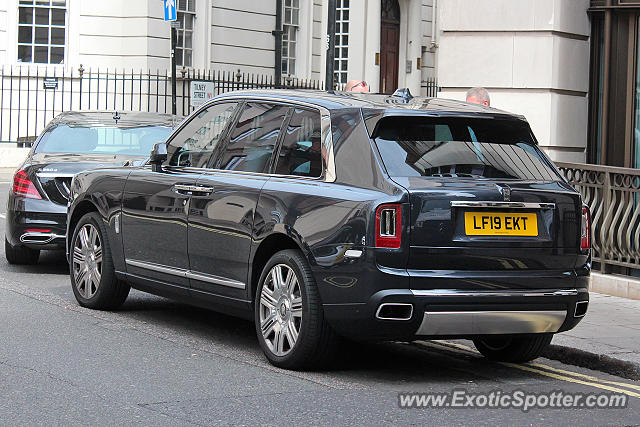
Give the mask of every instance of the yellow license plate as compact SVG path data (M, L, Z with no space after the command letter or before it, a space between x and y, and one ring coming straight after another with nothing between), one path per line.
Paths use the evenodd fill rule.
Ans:
M465 231L467 235L504 236L538 236L537 214L533 213L503 213L481 212L465 212Z

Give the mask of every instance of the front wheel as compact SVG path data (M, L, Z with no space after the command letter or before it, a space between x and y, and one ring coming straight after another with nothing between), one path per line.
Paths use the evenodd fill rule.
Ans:
M70 251L70 275L72 287L76 299L80 305L89 308L105 310L117 308L124 302L130 290L128 284L116 278L109 243L106 237L106 230L101 218L97 213L88 213L82 217L76 226L72 237Z
M255 322L257 336L263 351L267 358L273 365L287 369L310 369L322 367L331 360L335 347L337 337L325 319L316 284L309 266L302 254L295 250L285 250L274 254L264 268L259 280L255 304Z
M552 340L553 334L536 334L532 335L514 336L507 335L485 336L477 338L473 340L475 346L480 353L489 359L497 361L520 363L527 362L537 358L545 350Z

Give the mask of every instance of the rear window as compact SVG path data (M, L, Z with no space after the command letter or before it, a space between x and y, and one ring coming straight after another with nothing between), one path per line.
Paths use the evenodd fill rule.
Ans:
M155 143L165 140L172 131L171 127L163 126L116 127L108 126L77 126L59 125L50 129L44 134L35 148L35 153L102 154L148 156Z
M558 180L558 176L535 143L527 122L513 120L461 118L388 117L381 119L377 126L374 139L386 168L391 176L463 177L472 178L525 179L534 180Z

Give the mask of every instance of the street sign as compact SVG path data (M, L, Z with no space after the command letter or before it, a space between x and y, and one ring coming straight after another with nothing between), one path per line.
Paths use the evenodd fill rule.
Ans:
M215 94L215 82L199 81L191 81L190 86L190 103L191 107L198 107L204 104L208 100L213 98Z
M164 21L174 21L177 19L176 6L176 0L164 0Z

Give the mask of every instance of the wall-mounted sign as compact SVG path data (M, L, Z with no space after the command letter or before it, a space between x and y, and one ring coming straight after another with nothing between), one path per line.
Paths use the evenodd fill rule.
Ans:
M43 88L46 89L57 89L58 87L58 78L56 77L48 77L43 79Z
M198 107L202 105L207 101L215 96L215 82L197 81L190 81L190 103L191 107Z

